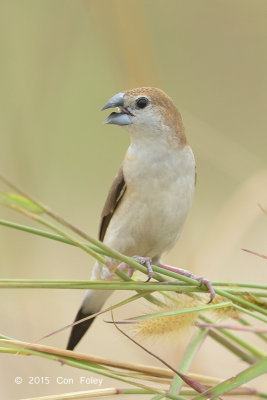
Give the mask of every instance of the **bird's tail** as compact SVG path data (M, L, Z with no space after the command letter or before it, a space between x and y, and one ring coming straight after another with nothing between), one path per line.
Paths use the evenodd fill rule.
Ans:
M75 318L75 322L94 314L100 311L104 303L111 293L111 291L107 290L103 291L97 290L88 290L81 306ZM80 323L73 326L71 332L68 342L67 346L67 350L73 350L78 343L84 335L91 325L95 317L86 320Z
M93 290L89 289L86 293L81 306L75 318L75 322L94 314L100 311L105 302L107 298L111 295L112 291L106 290ZM70 336L68 342L67 349L72 351L79 342L91 325L94 319L95 318L90 318L72 327ZM97 262L94 267L92 273L91 280L96 280L107 279L110 275L108 269L103 265Z

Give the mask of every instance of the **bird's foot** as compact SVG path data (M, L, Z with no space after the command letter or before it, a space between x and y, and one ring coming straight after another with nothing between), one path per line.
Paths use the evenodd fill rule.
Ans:
M133 258L140 262L142 265L146 265L146 266L148 270L148 279L144 282L148 282L151 279L153 274L153 270L151 265L152 259L147 257L133 256ZM130 267L127 263L123 262L119 264L117 268L123 271L126 270L129 277L131 278L134 272L134 268Z
M116 268L117 268L122 271L126 271L127 275L131 278L134 272L134 268L133 268L127 264L128 263L123 262L118 265L116 261L112 259L109 259L106 263L107 266L109 271L109 274L107 279L111 279L116 275L114 272ZM148 271L148 279L144 282L149 282L153 275L153 270L151 265L152 261L152 259L148 257L133 256L133 258L140 262L141 264L146 266Z
M152 261L152 259L148 257L146 257L134 256L133 258L139 261L141 264L146 266L147 267L148 275L148 279L144 282L149 282L153 275L153 270L151 265Z
M197 281L201 283L199 284L206 286L210 294L210 299L208 303L208 304L211 303L215 296L215 292L212 285L211 281L208 280L208 279L201 277L198 276L187 270L180 268L167 265L159 263L158 266L164 269L169 270L176 273L180 274L180 275L188 277Z

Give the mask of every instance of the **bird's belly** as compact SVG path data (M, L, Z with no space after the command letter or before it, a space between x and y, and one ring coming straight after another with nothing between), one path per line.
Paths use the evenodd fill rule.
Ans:
M155 187L150 186L150 191L146 185L140 190L127 193L128 201L121 202L112 219L106 233L105 243L121 252L130 256L137 255L152 258L158 256L167 251L172 247L178 238L186 218L189 209L191 205L194 187L193 179L186 180L182 179L168 186L164 185Z

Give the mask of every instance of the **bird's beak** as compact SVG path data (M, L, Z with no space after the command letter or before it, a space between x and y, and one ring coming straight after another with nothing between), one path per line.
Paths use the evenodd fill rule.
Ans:
M130 117L131 113L126 109L128 108L124 108L124 93L119 93L115 95L103 106L104 107L100 110L104 110L110 108L119 107L120 109L120 113L112 112L109 116L104 122L106 124L127 125L132 124L131 118Z

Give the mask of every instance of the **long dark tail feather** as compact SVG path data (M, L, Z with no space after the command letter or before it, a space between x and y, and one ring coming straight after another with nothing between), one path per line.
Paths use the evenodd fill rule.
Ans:
M66 349L69 350L73 350L75 347L79 342L91 325L94 319L95 318L92 318L73 326L71 332ZM80 308L75 318L75 322L86 317L92 315L89 313L83 313L81 308Z

